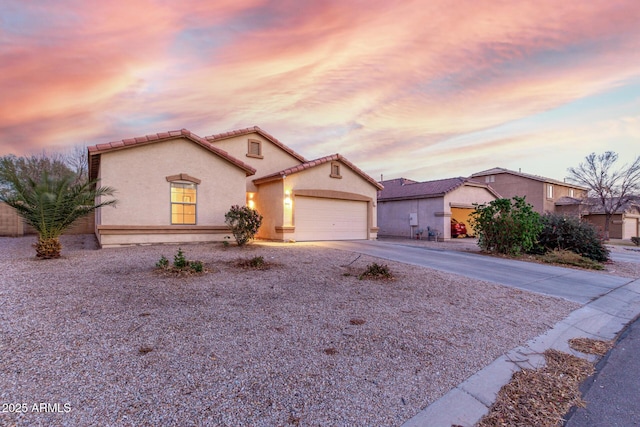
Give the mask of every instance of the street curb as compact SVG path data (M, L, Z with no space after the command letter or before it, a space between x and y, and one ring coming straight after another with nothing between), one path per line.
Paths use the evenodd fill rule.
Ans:
M473 375L404 423L401 427L451 427L452 425L473 426L487 413L501 387L509 382L513 373L523 368L535 369L544 364L543 352L551 348L594 361L596 356L584 354L571 349L568 344L568 339L582 337L604 340L613 340L630 323L640 315L640 279L636 279L609 292L572 312L564 319L555 324L550 330L529 341L523 346L515 348L495 360L487 366Z

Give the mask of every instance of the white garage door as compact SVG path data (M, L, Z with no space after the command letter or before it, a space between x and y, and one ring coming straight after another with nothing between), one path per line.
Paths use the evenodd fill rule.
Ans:
M367 239L367 202L333 199L295 196L295 226L296 240L301 241L328 240L346 240Z
M630 238L638 235L638 219L631 217L625 217L623 224L623 239L630 239Z

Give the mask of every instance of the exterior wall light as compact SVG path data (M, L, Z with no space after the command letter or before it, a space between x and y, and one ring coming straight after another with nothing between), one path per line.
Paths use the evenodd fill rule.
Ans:
M291 206L292 202L291 196L290 195L290 191L288 190L285 191L284 204L287 206Z

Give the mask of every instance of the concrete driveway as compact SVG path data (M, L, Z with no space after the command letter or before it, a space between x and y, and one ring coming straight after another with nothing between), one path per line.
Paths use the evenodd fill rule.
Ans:
M369 255L381 258L458 274L476 279L493 282L530 291L562 298L583 304L590 302L596 298L632 281L631 279L591 272L527 262L511 260L469 253L413 246L397 243L374 241L332 241L328 242L313 242L314 245Z

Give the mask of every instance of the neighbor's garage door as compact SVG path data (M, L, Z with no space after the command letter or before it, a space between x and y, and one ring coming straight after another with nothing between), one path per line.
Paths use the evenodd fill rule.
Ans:
M301 241L326 240L346 240L367 239L367 202L346 200L296 196L294 216L296 240Z
M630 238L638 235L638 218L630 217L625 217L623 225L623 234L622 238L625 239L630 239Z

